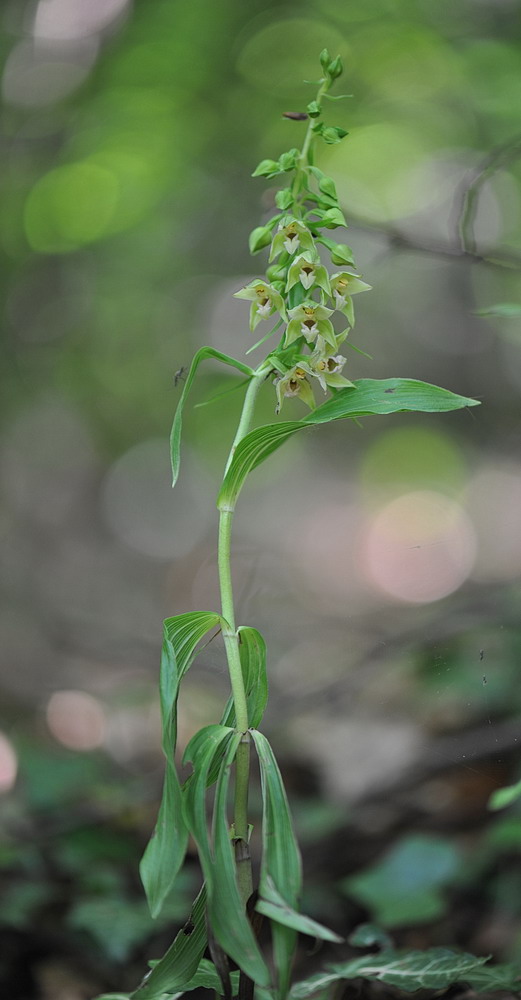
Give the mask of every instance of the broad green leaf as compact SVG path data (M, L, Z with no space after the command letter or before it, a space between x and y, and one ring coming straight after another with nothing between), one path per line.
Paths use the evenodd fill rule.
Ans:
M166 760L166 767L163 794L155 830L143 856L140 867L140 873L152 915L157 916L174 883L185 856L188 834L182 815L180 784L175 764L175 756L177 733L177 699L181 680L194 659L198 643L213 628L221 624L221 617L215 613L193 612L166 619L164 623L164 639L161 661L160 684L160 697L162 724L162 745Z
M395 378L383 380L366 379L357 381L353 387L340 390L331 398L299 421L288 421L265 425L252 431L242 439L237 448L219 493L217 504L220 509L233 509L240 491L249 472L263 461L296 432L317 424L345 418L354 419L374 414L387 414L404 411L429 412L443 412L479 404L476 400L461 396L439 387L415 380Z
M514 303L509 302L505 303L500 303L476 310L474 314L478 316L494 316L502 318L521 318L521 303Z
M248 718L250 727L257 728L263 716L268 697L268 684L266 668L266 644L260 632L253 628L245 626L238 629L239 641L239 653L246 692L248 711Z
M217 970L214 964L209 960L202 958L197 969L197 970L190 980L181 987L173 992L170 990L157 995L153 1000L176 1000L181 997L185 993L198 989L207 989L211 990L218 996L222 995L222 984ZM229 978L232 992L232 996L236 996L239 990L239 972L231 972Z
M237 630L240 638L239 652L247 701L249 723L251 727L257 728L260 723L266 706L268 695L268 685L266 667L266 645L262 636L256 629L242 626ZM230 697L223 714L220 724L235 727L235 712L233 698Z
M263 886L263 897L256 903L256 910L268 918L309 936L324 940L341 943L343 938L312 919L299 913L290 907L276 889L272 881L268 875Z
M521 964L517 963L507 963L509 964L489 965L478 967L471 971L468 977L468 981L472 987L477 992L490 992L502 990L521 993Z
M202 959L195 974L178 995L200 988L212 990L218 996L222 994L222 986L220 978L215 965L210 961L206 959ZM239 987L239 972L233 972L229 974L233 997L237 995Z
M455 983L472 981L473 974L479 973L480 967L487 961L486 957L477 957L467 953L459 953L443 948L434 948L424 951L399 952L388 951L355 959L341 964L329 965L325 971L293 985L290 994L291 1000L306 1000L319 994L336 981L347 979L363 978L382 982L408 992L414 992L420 989L444 989Z
M258 946L242 902L236 878L235 860L226 813L231 766L243 734L237 732L232 738L222 765L216 788L213 818L214 844L214 859L212 881L212 893L209 899L209 918L215 937L223 949L258 986L270 987L271 977Z
M251 376L253 372L250 367L237 360L210 347L203 347L195 354L185 381L182 393L175 414L170 437L171 460L173 479L172 486L176 483L179 474L180 458L180 446L182 426L182 421L184 406L199 365L203 360L211 358L237 369L247 376Z
M311 997L316 998L321 998L329 995L329 987L340 980L342 977L333 972L321 971L306 979L298 982L293 985L290 991L289 996L290 1000L306 1000Z
M300 421L288 421L277 424L264 425L252 431L243 438L237 447L217 499L217 506L221 509L233 509L237 498L249 472L263 461L297 431L305 428L305 424Z
M444 989L454 983L468 980L473 972L487 961L487 957L479 957L466 953L457 953L445 948L434 948L424 951L414 951L406 952L401 955L393 952L383 952L376 956L369 956L339 965L334 965L330 968L342 978L350 979L359 977L382 982L408 992L414 992L419 989Z
M479 401L456 394L446 389L413 379L394 378L382 380L366 379L357 381L353 387L340 390L330 399L306 416L304 422L309 425L347 417L359 417L376 414L387 414L404 411L421 412L446 412L471 406L479 405Z
M273 752L267 740L260 732L253 730L252 734L260 764L263 805L262 838L262 852L259 891L260 896L269 901L271 892L274 888L289 910L297 911L302 879L300 854L294 833L286 794L279 769ZM278 975L278 991L280 997L285 997L288 992L292 961L296 945L296 929L278 920L272 923L273 953Z
M508 807L521 796L521 779L520 781L510 786L506 786L493 792L488 803L488 809L495 811Z
M192 979L198 967L207 944L206 923L206 887L203 885L193 905L189 919L177 935L174 941L165 954L154 966L140 987L132 993L132 1000L157 1000L166 992L171 993L181 989Z
M376 921L386 927L400 926L433 920L443 915L447 904L441 890L454 877L461 864L461 855L453 843L439 837L423 835L413 835L404 838L377 863L342 882L342 887L348 895L361 902L371 910Z
M185 821L197 844L208 893L208 917L216 940L227 954L258 984L264 986L270 986L269 973L256 942L241 899L237 883L234 857L227 818L227 796L231 768L242 734L220 725L206 726L192 738L185 752L184 761L193 761L194 773L183 795L183 809ZM220 753L224 744L226 752L222 760L215 794L212 839L209 835L206 817L206 791L209 773L215 756Z
M161 678L160 682L163 731L163 748L166 758L166 766L161 803L155 828L140 863L140 874L152 916L156 917L173 885L185 856L188 839L188 833L182 817L181 802L181 790L174 759L175 745L175 725L177 693L180 679L172 643L165 637L161 659Z

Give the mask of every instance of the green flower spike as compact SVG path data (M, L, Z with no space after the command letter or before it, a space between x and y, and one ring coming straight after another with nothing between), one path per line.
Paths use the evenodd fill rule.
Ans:
M344 271L331 275L330 281L332 292L332 297L335 303L335 309L342 312L348 319L351 326L354 327L354 310L351 298L353 294L370 290L372 286L362 281L359 277L348 272Z
M250 311L250 330L253 331L261 320L269 318L273 313L278 312L285 321L287 319L285 307L283 299L281 295L274 287L259 279L255 279L242 289L234 294L234 297L250 300L252 303Z
M291 256L299 250L305 250L314 251L314 242L311 233L303 223L287 215L279 225L279 229L273 240L272 246L269 259L270 262L284 250Z
M332 294L329 282L329 277L326 268L321 264L319 259L315 260L310 252L306 252L295 259L289 270L287 286L287 292L299 281L307 291L315 285L319 286L329 297Z
M279 414L283 404L284 397L294 397L298 396L310 409L314 409L316 405L312 388L307 378L307 374L311 373L308 365L299 363L289 370L282 376L275 378L273 383L276 389L277 399L276 413Z
M288 311L290 321L287 327L284 347L288 346L303 335L309 343L314 343L319 335L334 349L338 347L333 326L329 319L334 311L307 299L300 305Z

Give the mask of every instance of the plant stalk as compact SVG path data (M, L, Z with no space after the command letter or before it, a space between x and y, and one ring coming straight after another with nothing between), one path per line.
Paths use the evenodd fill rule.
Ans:
M236 728L244 735L238 747L235 762L234 829L235 852L239 890L245 906L253 890L250 855L248 844L248 801L250 758L250 741L247 703L239 651L239 637L236 630L234 601L231 571L231 535L234 510L220 510L218 560L222 615L228 627L222 630L224 640L236 717ZM247 390L237 430L226 465L225 475L229 467L238 444L248 432L253 415L257 395L270 364L265 362L253 376Z

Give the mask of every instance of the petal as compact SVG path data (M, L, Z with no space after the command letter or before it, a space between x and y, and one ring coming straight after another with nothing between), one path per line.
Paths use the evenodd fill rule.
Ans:
M284 344L285 347L289 346L292 343L297 340L302 336L300 328L301 325L299 319L292 319L289 323L286 329Z
M311 288L315 282L315 275L314 271L310 271L300 270L299 279L304 288L307 289Z

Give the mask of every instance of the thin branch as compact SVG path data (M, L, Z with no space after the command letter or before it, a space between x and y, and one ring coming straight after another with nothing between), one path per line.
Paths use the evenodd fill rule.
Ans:
M517 134L494 148L490 152L475 169L468 173L456 195L455 203L457 232L462 252L478 257L477 246L474 230L474 225L478 207L481 188L496 172L509 163L521 156L521 134Z

